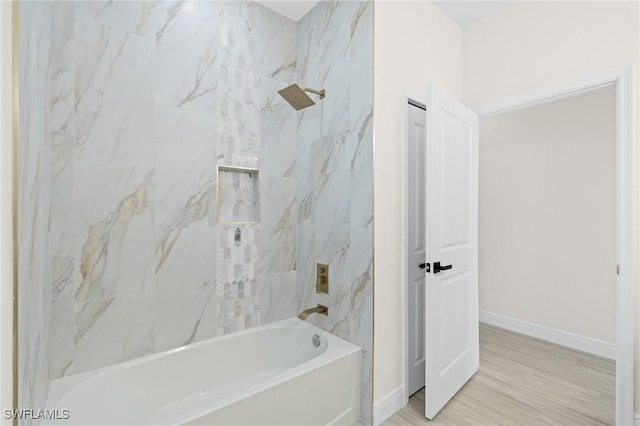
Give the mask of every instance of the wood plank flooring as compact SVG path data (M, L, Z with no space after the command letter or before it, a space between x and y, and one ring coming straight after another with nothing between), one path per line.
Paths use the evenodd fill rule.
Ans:
M383 426L426 425L472 425L476 426L495 425L525 425L529 426L546 425L613 425L615 421L615 362L481 323L480 328L480 369L431 422L424 417L424 389L412 396L408 405L384 422Z

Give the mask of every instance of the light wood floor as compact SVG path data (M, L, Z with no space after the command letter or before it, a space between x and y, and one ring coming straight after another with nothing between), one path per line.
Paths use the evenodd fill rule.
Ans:
M425 393L424 388L410 398L409 404L385 422L383 426L416 425L575 425L614 425L615 412L615 362L481 323L480 330L480 369L431 422L424 418L424 403Z

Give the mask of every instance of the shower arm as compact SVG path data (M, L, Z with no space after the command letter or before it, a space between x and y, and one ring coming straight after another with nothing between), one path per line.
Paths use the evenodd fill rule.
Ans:
M320 99L323 99L325 96L325 89L320 90L316 90L311 88L304 87L303 90L309 92L319 95Z

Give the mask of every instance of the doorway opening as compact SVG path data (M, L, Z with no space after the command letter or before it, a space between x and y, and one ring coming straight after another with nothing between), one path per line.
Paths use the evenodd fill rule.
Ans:
M481 118L483 118L540 104L552 102L588 93L608 85L615 89L615 126L616 130L615 155L615 252L615 261L611 266L617 282L615 289L615 345L609 348L615 360L615 417L617 425L633 422L633 382L634 378L633 361L634 318L634 302L637 289L633 278L637 270L637 262L635 254L636 228L634 221L637 217L634 206L638 196L631 190L634 186L634 153L636 148L632 133L634 129L631 96L632 69L624 69L619 71L539 93L513 101L497 103L477 110ZM408 244L409 177L408 169L410 158L408 149L409 133L406 130L404 142L404 168L407 172L404 183L405 187L403 191L405 211L403 215L405 240L402 257L406 266L403 287L405 304L404 319L405 356L403 357L405 376L405 400L408 401L410 389L409 382L410 360L412 355L409 343L411 336L410 331L409 303L416 303L410 298L408 286L412 284L408 266L413 262ZM407 101L412 100L416 103L424 105L426 97L420 93L414 92L406 95L404 100L405 112L404 122L408 129L409 108L416 108ZM547 336L538 336L550 340ZM480 229L481 237L484 229ZM413 355L417 354L414 347Z

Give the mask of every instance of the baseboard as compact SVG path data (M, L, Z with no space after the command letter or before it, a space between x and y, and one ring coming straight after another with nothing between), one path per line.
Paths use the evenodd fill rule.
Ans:
M610 359L616 359L616 348L615 344L571 333L505 316L481 310L479 314L479 321L492 325L544 340L574 349Z
M406 397L404 387L401 385L396 387L374 402L373 407L373 425L375 426L379 425L394 414L396 412L405 406Z

